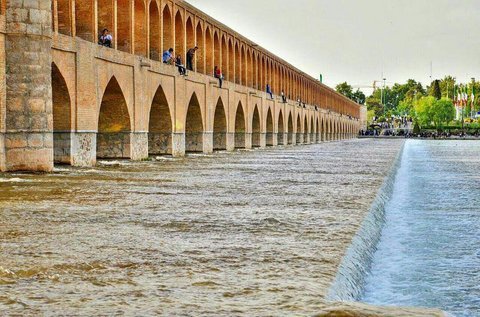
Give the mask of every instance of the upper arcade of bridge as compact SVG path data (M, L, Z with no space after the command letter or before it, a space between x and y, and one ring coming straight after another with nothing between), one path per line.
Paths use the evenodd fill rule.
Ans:
M316 106L359 119L359 106L330 88L217 21L182 0L52 0L52 23L54 32L80 38L92 42L97 42L99 33L106 27L113 36L113 48L122 51L160 61L163 51L173 47L176 55L181 55L185 59L186 51L195 46L199 47L194 62L194 67L197 72L212 76L215 65L221 68L226 81L263 91L268 83L275 94L279 95L282 90L289 99Z

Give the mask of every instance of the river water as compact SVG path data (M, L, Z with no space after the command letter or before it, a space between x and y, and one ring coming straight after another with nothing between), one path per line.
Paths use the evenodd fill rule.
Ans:
M386 206L386 222L378 248L374 256L371 275L367 277L365 292L362 301L378 305L438 307L457 316L467 317L480 316L480 141L408 141L405 146L401 163L396 179L391 200Z
M103 162L93 169L57 168L55 173L46 175L0 174L0 314L84 316L88 315L239 316L310 316L323 307L323 299L343 256L402 145L402 140L352 140L317 145L192 156L180 159L164 158L155 162Z

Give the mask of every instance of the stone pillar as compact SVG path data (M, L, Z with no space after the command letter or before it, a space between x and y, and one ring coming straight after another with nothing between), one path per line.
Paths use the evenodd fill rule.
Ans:
M204 132L203 135L203 153L208 154L214 153L213 152L214 148L213 143L213 132Z
M245 149L252 149L252 133L247 133L246 131L245 136Z
M96 141L96 132L77 132L71 134L72 142L72 147L71 151L72 155L72 166L83 167L93 167L96 163L96 149L97 145Z
M132 131L130 140L131 144L131 159L134 160L143 160L148 158L149 157L148 148L148 132L133 132Z
M4 146L4 163L0 165L0 169L8 171L39 171L48 172L53 170L53 132L51 70L52 57L51 52L51 1L40 0L32 1L18 1L7 1L5 47L5 57L6 75L5 79L6 95L5 123L0 125Z
M279 134L275 133L273 135L273 142L272 146L278 146L278 135Z
M229 151L234 151L235 149L235 133L230 132L226 134L226 150Z
M284 132L283 137L283 145L288 145L288 139L289 135L288 132Z
M296 145L297 143L297 133L293 133L291 134L292 136L292 145Z
M266 147L266 143L267 133L259 133L260 137L260 148L264 148Z
M185 155L185 133L181 132L182 133L172 133L172 156L175 157L184 157Z

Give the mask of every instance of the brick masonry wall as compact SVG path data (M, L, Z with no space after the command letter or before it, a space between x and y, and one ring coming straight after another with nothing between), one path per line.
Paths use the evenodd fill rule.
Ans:
M53 134L51 80L51 2L43 0L12 0L7 2L6 20L5 60L6 64L6 104L5 127L5 170L48 171L53 170Z

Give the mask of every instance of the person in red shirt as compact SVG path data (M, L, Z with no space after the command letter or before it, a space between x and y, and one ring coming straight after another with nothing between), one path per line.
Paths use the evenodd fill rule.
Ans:
M218 79L219 81L219 88L222 88L223 79L223 75L221 69L217 66L215 66L214 69L214 77Z

